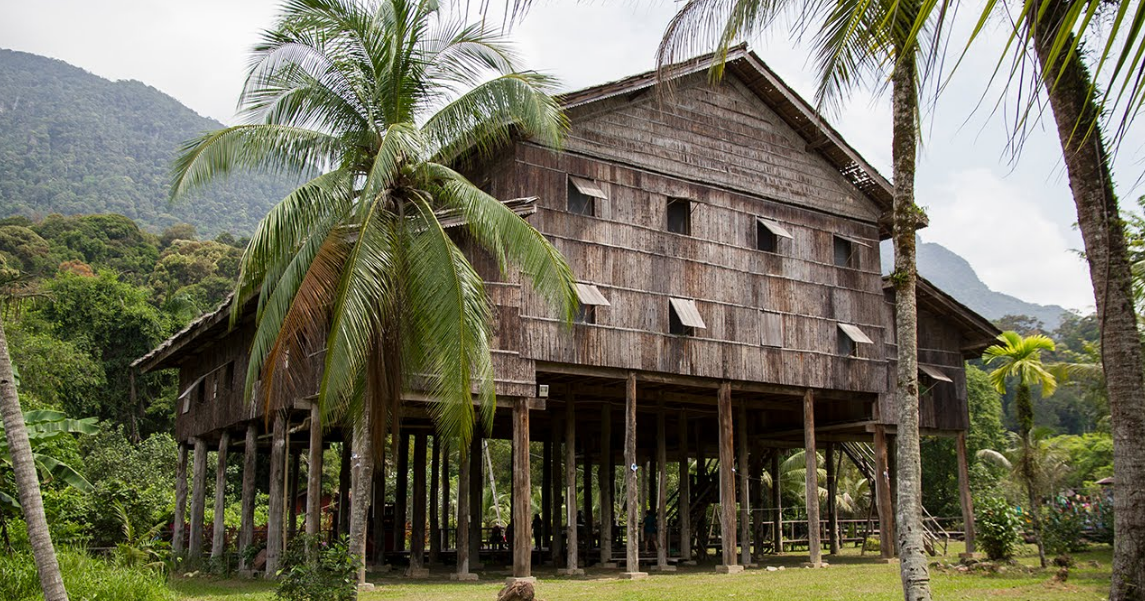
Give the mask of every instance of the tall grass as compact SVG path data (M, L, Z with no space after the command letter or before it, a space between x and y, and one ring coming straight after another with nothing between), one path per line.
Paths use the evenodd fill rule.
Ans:
M101 559L94 558L79 550L59 550L58 557L66 588L72 601L172 601L175 595L167 588L165 577L155 571L142 568L128 568L115 565ZM32 555L26 552L18 552L11 555L0 555L0 599L7 601L36 601L42 598L38 577Z

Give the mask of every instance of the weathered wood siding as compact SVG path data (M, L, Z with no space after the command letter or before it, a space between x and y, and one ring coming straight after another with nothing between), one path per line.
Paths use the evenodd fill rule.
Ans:
M521 335L517 349L526 359L864 392L881 392L885 385L883 298L879 273L877 211L871 202L848 185L742 85L733 82L718 89L685 85L663 103L652 94L632 100L622 96L572 111L572 135L564 152L556 153L531 143L519 143L510 161L492 170L491 192L502 197L539 196L539 211L529 219L562 251L580 281L596 284L612 305L595 310L595 324L564 328L544 302L526 288L521 291ZM609 198L596 201L594 217L566 212L568 175L594 180ZM669 297L693 299L708 328L689 336L669 335ZM757 216L778 221L794 238L781 240L777 254L756 250ZM859 346L857 358L841 357L837 351L838 322L858 325L875 343ZM666 232L666 209L669 198L685 198L691 202L691 235ZM837 234L860 241L858 269L833 265L833 238ZM763 311L778 313L783 324L783 348L763 347Z
M240 327L211 342L199 352L187 358L179 367L179 391L182 396L177 399L175 408L176 424L176 440L183 441L196 436L202 436L234 425L264 415L263 406L256 404L247 405L243 400L243 396L250 344L253 336L253 325ZM197 387L201 387L205 394L199 395ZM228 373L234 374L227 382ZM228 363L233 367L230 371L227 367Z

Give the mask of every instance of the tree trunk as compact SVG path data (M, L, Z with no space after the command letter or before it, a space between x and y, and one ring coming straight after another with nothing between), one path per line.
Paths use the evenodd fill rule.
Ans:
M891 276L895 289L895 321L897 336L897 385L895 391L898 502L896 516L901 577L905 601L927 601L931 600L930 581L924 545L921 511L921 468L919 430L919 405L917 365L916 248L916 232L919 222L919 210L914 201L914 185L917 145L918 98L916 85L918 73L914 55L900 56L892 76L893 96L893 135L892 150L894 166L893 236L895 252L895 273Z
M1139 485L1145 478L1145 409L1145 377L1142 370L1142 353L1131 289L1131 275L1123 223L1113 188L1107 154L1098 124L1099 113L1087 93L1093 80L1075 52L1063 69L1057 65L1047 66L1049 51L1066 3L1055 2L1032 32L1035 51L1045 77L1043 81L1054 116L1078 216L1094 291L1101 336L1102 360L1111 410L1115 473L1114 498L1115 532L1111 601L1145 598L1145 488Z
M353 436L353 449L351 473L352 481L350 500L349 546L352 553L358 557L357 584L365 584L365 568L367 524L371 493L374 457L371 432L373 425L373 408L367 402L363 408L361 421L355 425Z
M1020 444L1019 450L1020 454L1019 465L1020 476L1026 489L1028 506L1028 514L1034 531L1040 564L1043 569L1047 567L1040 513L1039 487L1037 481L1034 453L1034 449L1030 443L1030 433L1033 427L1033 412L1031 391L1028 385L1019 382L1016 393L1015 404L1015 411L1019 426Z
M26 521L29 540L38 572L45 601L66 601L68 597L62 578L44 511L38 478L30 444L20 405L3 326L0 322L0 406L20 503Z

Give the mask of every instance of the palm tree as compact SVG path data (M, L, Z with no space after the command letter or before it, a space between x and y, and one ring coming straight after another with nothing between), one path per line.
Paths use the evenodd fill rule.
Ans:
M984 351L983 358L987 366L998 365L989 374L991 381L1000 394L1006 392L1006 382L1012 378L1016 382L1015 399L1015 411L1018 423L1018 441L1020 448L1018 473L1026 490L1031 522L1035 531L1041 567L1045 568L1047 564L1045 556L1040 516L1039 488L1034 450L1030 443L1034 417L1031 386L1040 386L1043 398L1052 395L1057 385L1057 379L1041 361L1041 353L1054 351L1055 346L1052 340L1044 335L1036 334L1024 337L1012 331L1005 331L998 338L1001 344L992 345Z
M292 396L302 379L286 368L288 361L325 351L318 399L327 424L346 418L355 423L356 480L351 515L364 516L374 452L380 452L387 416L394 428L401 394L416 384L438 402L429 405L440 434L466 449L475 421L472 390L476 390L487 425L495 408L490 351L490 305L481 279L443 223L445 217L462 224L465 239L488 251L505 272L511 267L527 275L535 289L570 323L576 306L572 274L556 248L503 203L475 186L455 168L481 161L514 136L530 136L558 148L568 124L549 93L554 81L543 75L519 70L513 50L483 26L445 22L433 0L375 0L365 5L347 0L288 0L277 22L256 47L240 102L244 123L207 134L186 144L175 165L173 199L236 170L265 169L310 178L273 208L261 222L243 256L232 316L237 319L247 297L260 296L247 380L247 397L258 380L263 401L272 410L273 399ZM352 548L364 552L364 518L351 533Z
M0 322L0 410L20 502L27 526L28 536L39 575L45 601L67 601L68 595L64 585L45 516L33 452L21 409L3 325Z
M733 43L771 24L784 9L799 14L799 29L813 31L819 74L817 98L820 105L838 103L860 82L876 82L889 75L892 96L893 226L895 270L891 277L896 292L895 315L898 355L895 400L897 428L898 485L897 532L904 597L913 600L930 600L929 576L922 529L920 444L918 431L917 318L916 290L917 274L915 239L917 229L925 223L925 216L914 200L914 183L918 141L920 88L935 52L919 43L932 41L930 36L916 36L915 23L923 23L928 30L934 3L916 0L689 0L669 25L657 54L660 66L679 60L693 45L715 43L716 56L725 56ZM712 68L713 80L722 76L722 63ZM940 43L935 35L934 48Z

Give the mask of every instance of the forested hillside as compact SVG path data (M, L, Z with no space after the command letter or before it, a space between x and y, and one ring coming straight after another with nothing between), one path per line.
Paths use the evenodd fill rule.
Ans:
M131 217L145 228L156 232L182 221L193 224L207 236L223 231L250 233L272 204L283 197L292 182L279 182L268 176L244 176L206 190L187 201L174 206L167 203L170 161L182 142L222 124L200 116L162 92L136 81L109 81L57 60L21 52L0 49L0 217L15 215L38 217L50 214L117 213Z

